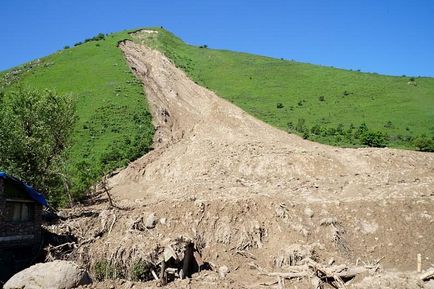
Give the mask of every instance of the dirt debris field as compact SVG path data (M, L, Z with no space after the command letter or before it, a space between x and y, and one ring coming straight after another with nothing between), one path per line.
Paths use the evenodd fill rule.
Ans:
M155 128L154 150L110 177L106 183L117 207L110 207L101 193L98 203L63 212L65 220L47 229L60 234L71 233L78 239L70 251L61 257L78 261L95 274L95 265L102 259L129 273L135 261L153 258L152 254L171 240L182 237L193 241L211 268L193 274L192 278L168 282L168 288L434 288L434 280L420 278L434 266L434 154L392 149L343 149L314 143L276 129L254 118L210 91L196 84L162 54L139 43L146 31L141 31L133 35L137 42L125 41L120 46L132 70L143 83L152 110ZM159 281L137 282L122 280L104 280L84 288L156 288ZM421 272L416 272L419 253ZM130 275L123 273L120 279L131 279Z

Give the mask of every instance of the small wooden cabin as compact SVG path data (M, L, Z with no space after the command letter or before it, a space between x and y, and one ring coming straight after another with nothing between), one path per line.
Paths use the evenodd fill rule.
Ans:
M42 245L41 227L42 221L42 212L43 206L48 206L45 198L37 191L23 182L0 171L0 271L12 270L14 268L20 267L35 255Z

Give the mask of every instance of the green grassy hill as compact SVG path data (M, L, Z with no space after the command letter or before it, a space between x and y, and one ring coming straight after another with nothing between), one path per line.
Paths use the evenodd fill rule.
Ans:
M72 146L68 152L68 170L72 178L72 192L75 197L80 196L90 185L104 174L116 168L126 165L129 160L136 158L147 152L152 143L153 129L151 117L141 83L135 77L131 72L120 50L117 46L118 41L130 38L126 31L105 36L100 36L71 48L64 49L46 57L9 70L0 74L0 89L7 93L21 86L39 89L51 89L63 94L70 94L76 103L78 120L73 135Z
M9 92L21 86L40 89L53 89L62 94L69 94L76 101L78 121L73 134L72 146L68 152L68 170L72 177L72 191L75 196L80 196L94 182L104 174L127 163L148 151L151 145L153 133L151 117L141 84L130 71L117 44L121 40L128 39L146 43L162 51L190 76L196 82L209 88L258 118L274 126L319 142L341 146L385 146L416 149L415 142L421 136L431 149L434 136L434 78L423 78L395 77L364 73L228 51L208 49L205 45L200 47L190 46L164 29L157 29L159 33L132 37L125 31L108 35L99 35L73 47L64 49L46 57L0 73L0 91Z
M134 37L135 41L147 43L163 52L198 83L209 88L256 117L274 126L319 142L333 145L354 147L369 145L415 149L414 139L423 135L431 141L434 136L434 78L425 78L395 77L333 68L229 51L207 49L205 45L198 47L188 45L172 34L161 29L156 29L161 33ZM378 135L382 139L379 144L374 140Z

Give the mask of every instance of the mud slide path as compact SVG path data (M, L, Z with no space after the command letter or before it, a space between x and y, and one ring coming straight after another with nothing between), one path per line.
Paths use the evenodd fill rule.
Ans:
M133 163L110 180L112 191L117 198L134 200L139 199L156 200L194 197L207 200L222 198L240 198L258 195L286 197L295 202L324 201L421 197L434 196L434 154L390 149L343 149L310 142L272 127L254 118L230 103L220 98L214 93L196 84L161 53L130 41L126 41L120 45L131 68L143 83L152 111L156 130L154 150Z
M434 154L388 149L342 149L310 142L276 129L250 116L235 106L193 82L161 53L131 41L119 44L131 68L143 83L150 104L156 130L153 150L109 179L109 187L118 207L108 207L104 200L93 205L72 209L67 220L58 227L56 232L71 232L85 243L72 253L78 262L92 269L102 260L109 260L114 268L127 268L125 277L129 279L136 260L149 260L169 240L176 240L181 236L194 241L201 250L203 259L212 264L213 271L201 272L190 280L179 280L170 284L167 288L264 288L264 284L274 284L277 279L259 275L256 269L248 264L252 262L269 271L285 271L283 260L296 260L294 256L312 251L320 262L327 264L332 260L338 264L375 264L392 271L383 276L381 270L366 278L371 286L351 287L347 288L421 288L419 278L414 274L416 255L421 253L423 270L428 269L434 261ZM126 285L102 283L91 288L132 288ZM293 280L295 288L311 288L310 280ZM230 269L229 276L221 278L217 272L221 265ZM141 284L133 288L148 288L157 284L153 281ZM410 271L410 275L396 275L393 270ZM153 225L148 228L149 219Z

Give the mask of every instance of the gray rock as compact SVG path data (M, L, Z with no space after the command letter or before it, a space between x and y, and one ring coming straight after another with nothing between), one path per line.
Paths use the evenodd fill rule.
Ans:
M74 263L69 261L64 261L56 260L56 261L45 263L39 263L19 272L16 274L4 284L4 289L65 289L74 288L80 285L90 284L92 282L87 272Z
M151 213L148 217L146 221L145 226L147 229L151 229L155 228L157 221L155 214L156 213Z

